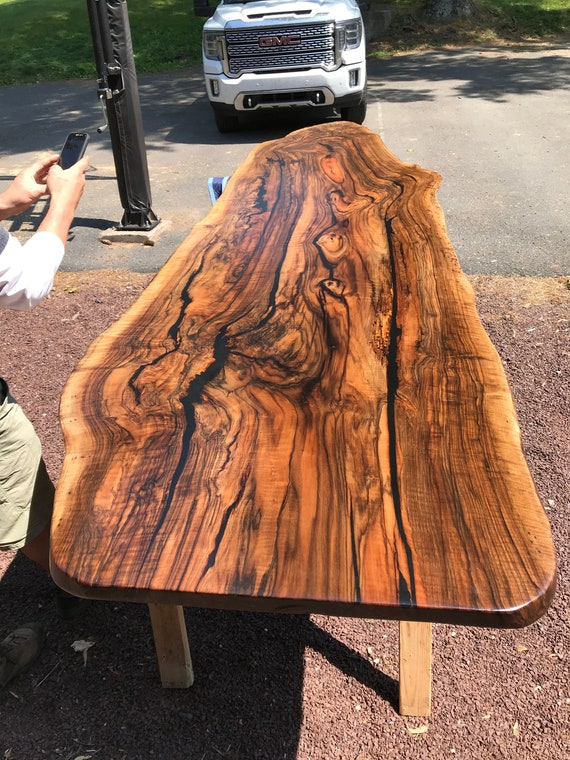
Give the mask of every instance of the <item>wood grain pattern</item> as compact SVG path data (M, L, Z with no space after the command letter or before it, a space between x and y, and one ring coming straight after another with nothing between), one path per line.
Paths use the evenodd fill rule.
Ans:
M368 129L344 122L311 127L258 147L236 173L209 214L191 233L128 312L93 344L66 385L60 410L67 451L57 492L52 545L53 574L59 584L85 596L153 602L286 611L315 611L416 620L509 626L529 624L546 610L555 588L555 561L549 527L524 459L514 407L501 364L476 314L473 295L448 240L436 193L440 178L435 173L398 161Z

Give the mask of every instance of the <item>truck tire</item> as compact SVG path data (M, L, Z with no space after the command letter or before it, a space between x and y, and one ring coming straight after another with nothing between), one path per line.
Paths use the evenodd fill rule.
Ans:
M214 108L214 115L217 128L220 133L227 133L234 132L239 130L239 118L237 113L227 110L222 110Z
M358 105L339 109L340 111L342 120L353 122L359 124L363 123L366 115L367 105L366 99L363 99Z

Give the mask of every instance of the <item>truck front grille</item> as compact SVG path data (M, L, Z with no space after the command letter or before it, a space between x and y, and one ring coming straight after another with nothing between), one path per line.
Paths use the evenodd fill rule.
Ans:
M334 31L334 22L323 24L311 24L292 26L260 27L253 30L225 30L226 46L228 59L227 75L235 77L245 72L262 72L272 70L315 68L319 67L330 70L335 68Z

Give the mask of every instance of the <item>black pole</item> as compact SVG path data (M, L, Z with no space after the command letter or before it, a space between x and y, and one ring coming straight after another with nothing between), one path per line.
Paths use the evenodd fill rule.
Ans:
M151 209L151 195L143 127L126 0L87 0L87 4L97 70L98 95L105 110L110 134L120 198L124 211L120 226L123 230L151 230L160 221Z

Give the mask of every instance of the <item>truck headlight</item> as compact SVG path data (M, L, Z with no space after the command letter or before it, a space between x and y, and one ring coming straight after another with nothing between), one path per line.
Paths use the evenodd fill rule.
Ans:
M338 47L339 50L345 50L358 48L362 39L362 23L360 19L356 19L348 22L338 22L337 25Z
M203 37L203 49L205 57L212 60L223 60L223 33L213 32L204 32Z

